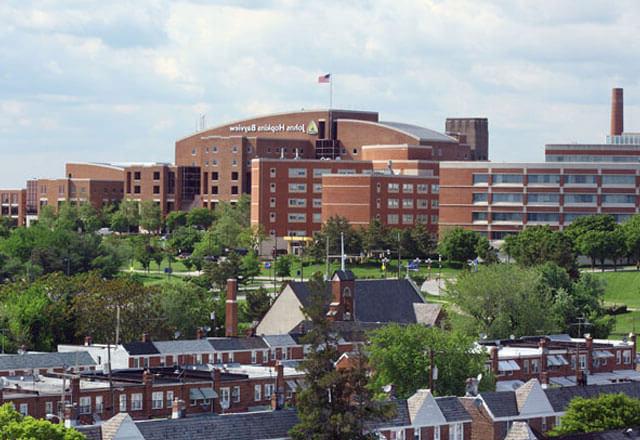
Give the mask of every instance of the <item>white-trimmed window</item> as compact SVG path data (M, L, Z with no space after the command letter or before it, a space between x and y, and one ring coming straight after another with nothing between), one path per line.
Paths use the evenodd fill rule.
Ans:
M127 395L125 394L120 394L119 397L119 411L122 412L126 412L127 410Z
M143 394L141 393L135 393L131 394L131 410L134 411L138 411L143 409Z
M304 168L289 168L288 173L289 178L303 178L307 176L307 170Z
M46 401L45 404L45 413L48 414L53 414L53 402L51 401ZM99 397L101 397L100 395Z
M322 199L314 198L312 204L313 208L321 208L322 206Z
M623 353L623 360L624 364L630 364L631 362L631 350L624 350Z
M438 215L431 215L431 224L435 224L438 223Z
M276 191L276 183L272 182L271 184L270 182L270 191L271 193L275 193Z
M403 193L413 193L414 185L412 184L406 183L402 185L402 189Z
M164 394L161 390L157 392L153 392L152 395L152 409L162 409L164 404Z
M387 223L393 225L398 224L399 222L399 216L396 214L388 214L387 219Z
M349 174L356 174L356 173L355 169L339 169L337 173L338 174L344 174L342 175Z
M276 177L276 168L270 168L270 177L272 178Z
M291 183L288 185L288 189L290 193L303 193L307 191L307 187L306 184L302 183Z
M302 223L306 222L306 214L304 213L288 213L288 222L291 223Z
M275 208L276 206L276 199L275 197L271 197L270 200L270 208Z
M234 386L232 390L232 401L235 403L239 403L241 399L240 391L240 387L238 386Z
M81 396L79 399L79 413L82 414L91 414L91 397L89 396Z
M399 199L391 198L387 200L389 201L388 202L387 207L393 209L397 209L399 206Z
M322 222L321 217L321 213L313 213L313 223L320 223Z
M28 416L29 413L28 408L28 403L21 403L19 406L19 410L20 414L24 416Z
M393 193L398 193L400 190L400 185L397 183L389 183L387 188L388 192Z
M427 184L418 184L416 185L417 193L424 194L428 193L428 189L429 185Z
M440 440L441 438L440 426L435 426L434 429L434 440Z
M320 183L314 183L313 186L313 192L316 193L321 193L322 191L322 184Z
M402 207L405 209L413 209L413 199L403 199L402 202Z
M321 169L313 169L313 177L316 178L321 177L322 175L331 173L331 169L325 168Z
M274 384L270 383L264 385L264 394L265 399L270 399L274 392Z
M252 350L251 353L251 362L252 364L256 364L257 362L257 352L254 350Z
M261 390L262 392L262 387L260 384L256 384L255 386L254 384L254 401L259 401L262 399Z
M270 218L270 222L273 223L276 221L276 213L274 212L270 212L269 214Z
M437 194L439 193L440 185L438 184L432 184L431 187L431 193L433 194Z
M302 208L306 207L307 201L305 198L289 198L288 201L288 206L291 207L298 207Z
M402 217L402 223L406 225L409 224L413 224L413 215L411 214L403 214Z
M419 209L427 209L428 207L428 199L418 199L416 202L418 210Z
M420 214L416 215L416 223L421 224L427 224L428 222L428 215L424 214Z
M174 391L171 390L166 392L166 404L168 408L171 408L173 404L174 396Z
M230 390L229 386L224 388L220 388L220 403L223 408L228 408L230 404Z
M463 440L463 436L464 432L463 428L463 424L459 423L456 423L449 425L449 439L452 440Z
M95 398L95 409L96 413L101 413L104 411L104 407L103 396L101 395L97 395Z

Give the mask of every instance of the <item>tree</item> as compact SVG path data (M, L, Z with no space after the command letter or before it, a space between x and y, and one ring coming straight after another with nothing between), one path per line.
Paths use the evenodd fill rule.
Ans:
M142 228L151 233L158 233L162 225L162 214L160 206L155 202L151 200L146 200L140 203L140 215L139 224Z
M610 231L614 229L616 224L615 217L609 214L599 214L595 215L583 216L577 218L568 226L564 229L564 233L576 244L578 237L579 237L589 231Z
M195 337L197 329L204 326L210 322L210 314L214 309L213 299L207 290L189 282L170 280L166 280L160 286L159 290L152 297L153 306L163 321L163 328L158 330L163 330L165 334L156 334L158 338L173 339L176 331L188 339Z
M560 424L552 430L551 435L574 434L596 432L634 427L640 425L640 399L635 399L621 393L619 394L602 394L593 398L574 397L569 404L565 413L560 420Z
M259 289L251 290L247 290L245 294L246 300L245 317L244 321L251 322L260 321L269 309L271 307L272 301L271 297L268 291L261 286Z
M389 240L389 235L390 233L387 227L378 219L373 218L370 222L368 226L362 229L361 233L362 239L362 245L367 255L371 256L373 252L377 251L379 252L383 252L390 247ZM326 243L321 243L319 244L323 245Z
M214 212L206 208L192 208L186 215L186 225L206 230L213 224L214 218Z
M481 237L477 232L463 229L464 228L454 228L446 231L442 237L438 246L438 252L449 260L459 262L465 262L469 260L474 260L478 255L478 246Z
M486 355L474 349L474 338L455 332L445 331L435 327L430 328L417 324L405 326L390 324L370 334L369 357L374 368L371 385L378 393L386 385L392 383L399 398L407 398L415 393L419 388L429 388L430 360L430 351L433 351L434 364L439 372L434 385L436 395L464 395L466 379L485 372ZM485 390L492 385L490 378L480 382Z
M168 231L173 233L177 228L187 226L187 218L188 214L183 211L173 211L168 213L165 219L165 223Z
M596 260L600 260L601 262L603 272L604 270L604 260L608 257L609 245L609 232L601 230L589 230L577 237L576 244L578 249L582 254L591 258L593 269L595 266Z
M521 267L530 267L544 264L547 262L553 262L564 269L574 277L578 276L576 256L573 250L573 244L570 238L561 232L552 230L548 225L543 226L534 226L525 228L522 232L508 236L505 240L505 250Z
M241 269L243 276L251 280L260 274L260 261L257 255L252 251L251 251L241 258Z
M142 266L144 270L149 271L151 262L153 259L153 257L156 252L151 243L149 237L145 236L136 236L133 241L133 247L134 249L133 253L134 257Z
M341 249L341 234L344 234L344 245L345 253L353 255L359 255L362 250L362 240L359 232L353 228L345 217L335 216L328 219L323 225L320 232L314 233L314 240L309 249L309 255L320 260L325 257L327 237L329 242L329 255L340 255Z
M275 260L274 267L275 272L276 276L281 277L289 277L291 274L291 270L293 262L292 256L288 255L284 255L279 257Z
M241 264L241 260L238 254L232 252L227 257L216 262L207 262L204 266L204 274L203 276L209 285L218 290L224 290L228 279L235 278L239 280L239 282L245 282L246 280L242 271Z
M120 341L131 341L138 340L143 333L147 332L153 335L165 334L169 333L165 319L154 305L153 299L157 294L158 286L145 286L131 276L123 276L110 280L102 280L97 273L90 273L82 276L82 285L78 292L73 298L72 309L76 326L76 335L78 339L90 334L95 340L106 341L114 341L119 312Z
M130 200L122 200L119 205L117 210L111 217L111 229L118 232L131 232L137 230L140 220L140 210L138 202Z
M102 221L99 214L93 206L89 203L84 202L80 204L77 211L78 219L82 229L85 232L92 233L96 231L102 227Z
M519 336L550 332L557 328L557 317L548 309L551 302L550 291L538 289L541 274L534 269L527 269L505 264L488 265L480 272L464 272L459 275L455 283L447 283L446 292L454 304L470 319L474 327L473 334L485 333L491 338L508 338L512 335Z
M366 422L384 419L390 412L389 406L372 400L372 396L367 386L368 378L362 367L351 370L336 370L335 363L340 356L337 337L325 315L325 306L329 300L321 274L316 272L309 282L311 297L308 305L304 307L303 311L312 324L311 330L305 335L305 343L310 344L309 354L301 365L305 373L305 381L307 385L299 394L296 401L299 423L293 427L289 434L293 440L320 439L376 439L376 434L366 432L365 427Z
M622 225L622 230L624 234L626 248L628 256L636 262L637 269L640 270L640 214L636 214L630 219Z
M43 419L37 419L30 416L23 416L15 410L11 403L5 403L0 408L0 438L7 439L51 440L82 440L86 438L84 435L72 428L66 428L61 424L55 424Z

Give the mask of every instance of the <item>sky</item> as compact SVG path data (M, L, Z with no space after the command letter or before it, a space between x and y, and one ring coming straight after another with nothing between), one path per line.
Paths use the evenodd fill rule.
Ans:
M118 162L147 161L173 162L175 141L194 132L201 114L210 128L228 121L276 112L328 107L329 85L316 83L319 75L332 72L334 108L379 111L381 119L412 123L443 131L446 117L488 117L491 161L543 161L543 144L562 142L602 142L609 129L611 87L625 88L625 130L640 132L640 3L636 0L517 1L447 0L324 0L319 2L286 0L192 1L136 0L0 0L0 187L23 187L29 177L64 177L64 163L76 161Z

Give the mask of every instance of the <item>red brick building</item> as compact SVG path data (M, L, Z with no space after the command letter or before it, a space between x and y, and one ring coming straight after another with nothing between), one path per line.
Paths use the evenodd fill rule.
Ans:
M27 210L27 205L26 201L27 197L27 193L26 189L0 189L0 217L10 218L18 226L24 226L26 223Z

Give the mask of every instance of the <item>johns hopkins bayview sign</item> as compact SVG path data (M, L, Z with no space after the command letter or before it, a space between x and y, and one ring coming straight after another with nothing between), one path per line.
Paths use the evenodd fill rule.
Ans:
M310 121L307 125L303 123L287 125L283 123L250 124L246 125L239 124L228 127L231 132L248 133L262 133L267 132L271 133L286 132L294 132L305 133L311 135L316 135L318 132L317 126L314 121Z

